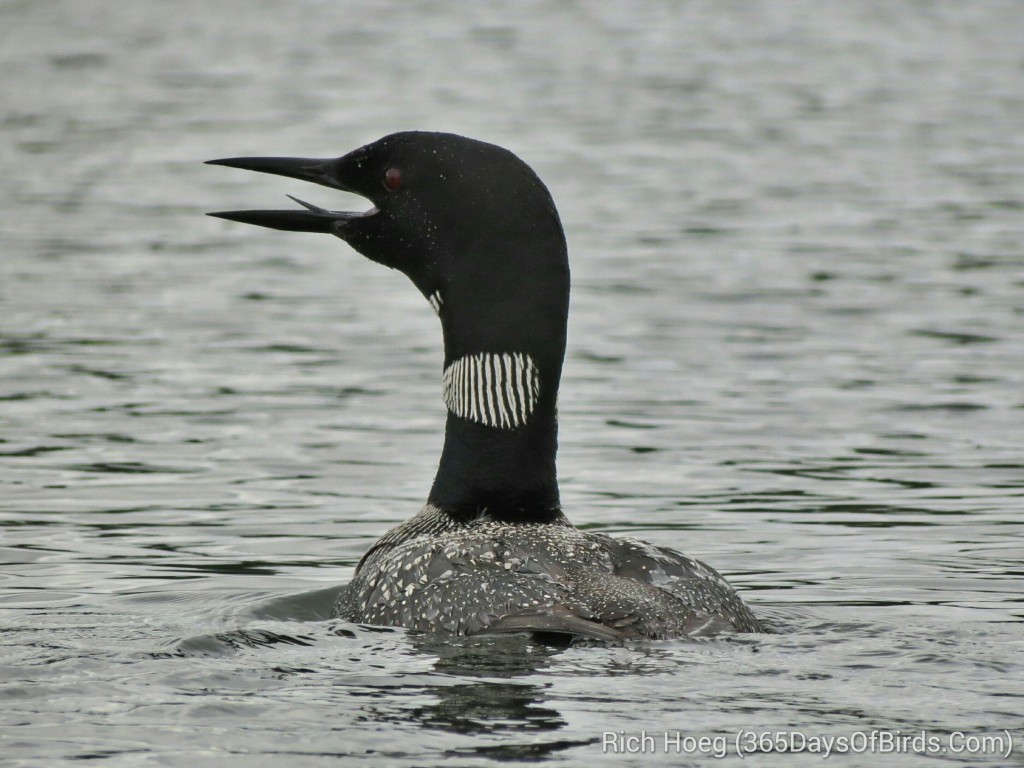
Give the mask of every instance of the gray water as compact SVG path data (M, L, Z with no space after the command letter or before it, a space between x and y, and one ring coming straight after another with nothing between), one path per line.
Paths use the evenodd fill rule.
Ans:
M1018 3L608 3L200 2L10 2L1 5L0 158L0 764L39 767L77 760L114 766L496 765L539 761L554 765L707 764L727 739L728 764L761 733L783 733L783 746L828 736L852 740L839 765L1024 764L1024 567L1024 8ZM329 619L330 599L375 537L420 508L442 444L440 329L429 307L405 278L366 261L333 238L270 232L203 217L208 210L289 206L285 192L337 209L367 203L297 182L203 165L201 160L237 155L335 156L398 129L449 130L509 146L549 184L568 230L574 285L561 413L560 477L566 513L585 529L636 535L702 558L726 574L774 633L711 641L552 649L520 639L439 643ZM822 765L821 753L759 755L758 765ZM892 738L934 737L932 755Z

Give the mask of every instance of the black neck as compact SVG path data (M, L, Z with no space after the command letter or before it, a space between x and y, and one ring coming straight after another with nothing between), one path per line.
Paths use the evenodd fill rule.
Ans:
M556 400L561 364L559 359L557 367L540 368L541 394L526 423L514 429L505 429L484 425L448 412L444 446L438 470L429 497L429 502L462 519L470 520L481 516L511 522L548 522L561 516L556 470L557 432Z
M502 153L498 164L488 150L459 169L468 191L460 201L459 218L438 214L435 227L446 237L426 244L431 258L420 257L405 267L427 297L436 296L444 337L446 403L449 411L443 452L428 502L462 519L486 518L514 522L561 521L555 461L557 449L557 398L565 349L570 280L565 236L551 196L533 172L515 157ZM467 367L484 376L473 380L461 375ZM484 408L466 408L467 400ZM452 383L462 388L452 397ZM416 265L439 265L434 271Z
M556 470L557 434L557 399L565 347L568 306L568 269L548 269L550 277L541 285L511 287L503 300L493 294L489 302L469 302L462 300L457 284L449 286L452 301L444 300L441 315L445 346L446 394L453 380L463 386L460 397L445 396L449 408L443 452L428 501L461 519L489 518L514 522L552 521L561 516ZM486 413L471 414L466 407L466 391L479 402L479 376L475 384L462 374L469 364L478 373L483 367L493 388L494 399L485 403ZM527 378L537 397L531 400L527 395Z

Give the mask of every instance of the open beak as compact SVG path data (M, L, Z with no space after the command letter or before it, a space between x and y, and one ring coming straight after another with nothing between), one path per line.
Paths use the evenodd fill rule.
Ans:
M282 230L316 232L337 234L336 225L367 214L363 213L335 211L324 209L289 195L291 199L300 204L305 209L271 210L254 210L213 212L208 215L224 219ZM206 163L278 175L309 181L333 188L348 191L337 179L332 170L337 161L333 159L287 158L276 157L242 157L207 161Z

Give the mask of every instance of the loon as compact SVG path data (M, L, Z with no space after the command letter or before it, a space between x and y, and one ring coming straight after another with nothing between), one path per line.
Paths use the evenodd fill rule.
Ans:
M403 627L440 636L517 633L600 641L708 636L726 632L761 632L761 624L725 579L708 565L669 549L634 539L582 532L571 524L561 509L556 473L557 423L556 404L565 348L570 283L566 239L550 191L526 163L502 147L453 134L412 131L391 134L336 159L245 157L207 161L212 164L305 180L368 198L375 207L361 213L328 210L292 197L302 208L217 212L210 216L282 230L327 233L338 237L369 259L407 274L440 318L444 343L442 390L447 412L444 446L435 478L423 510L385 534L362 556L351 582L340 593L333 612L337 618L363 624Z

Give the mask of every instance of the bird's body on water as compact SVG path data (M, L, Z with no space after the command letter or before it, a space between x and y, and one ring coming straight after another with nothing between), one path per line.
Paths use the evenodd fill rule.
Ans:
M216 213L222 218L279 229L335 234L369 259L406 273L438 314L444 336L443 398L448 411L444 447L435 479L423 510L379 539L363 557L334 607L337 617L355 622L403 627L435 634L467 635L485 632L530 632L608 641L762 631L760 624L727 581L707 565L672 550L634 539L581 532L570 523L561 507L556 475L557 399L566 341L569 289L568 250L559 217L548 189L525 163L505 148L451 134L408 132L389 135L337 159L235 158L211 163L307 180L367 197L376 206L365 213L330 211L296 199L303 209Z

